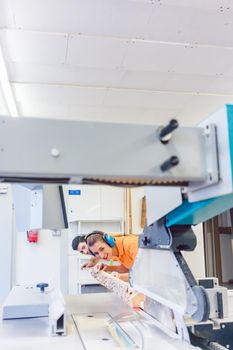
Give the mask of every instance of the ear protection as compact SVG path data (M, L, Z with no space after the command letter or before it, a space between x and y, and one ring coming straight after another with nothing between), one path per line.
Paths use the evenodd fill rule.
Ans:
M113 237L111 235L104 233L103 238L106 243L112 248L115 246L115 242Z
M106 233L102 233L98 232L98 233L94 231L94 232L91 233L86 236L85 238L86 244L87 242L88 237L92 236L90 235L98 234L103 238L104 242L106 242L109 247L113 248L115 246L115 242L113 237L110 235ZM96 255L89 249L90 254L94 256Z

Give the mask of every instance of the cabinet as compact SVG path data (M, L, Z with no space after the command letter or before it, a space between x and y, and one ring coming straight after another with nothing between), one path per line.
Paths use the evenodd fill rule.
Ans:
M93 221L110 220L118 220L124 218L124 190L121 188L107 186L87 185L71 185L69 186L64 186L64 192L66 200L68 221L70 222L82 220L88 221L89 220Z
M101 202L100 211L100 219L103 220L108 221L106 220L115 221L119 221L123 220L124 216L124 189L116 187L106 186L101 186L100 189L100 204Z

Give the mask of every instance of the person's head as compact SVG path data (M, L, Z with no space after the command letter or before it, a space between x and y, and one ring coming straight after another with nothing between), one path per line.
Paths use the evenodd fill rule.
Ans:
M92 232L86 236L86 241L89 251L96 257L101 259L110 260L112 257L112 252L114 245L114 238L111 236L101 231L94 231Z
M88 247L86 242L85 237L84 235L79 235L75 237L72 241L72 246L73 250L76 250L83 254L89 254L89 252Z

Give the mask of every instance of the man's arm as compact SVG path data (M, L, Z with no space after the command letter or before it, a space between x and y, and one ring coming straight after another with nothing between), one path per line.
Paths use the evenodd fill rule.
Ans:
M95 266L100 260L99 258L93 257L91 259L86 262L87 263L82 264L81 269L88 268Z
M112 275L113 276L120 279L121 280L125 282L128 282L129 280L129 273L123 273L113 272Z
M105 267L103 269L104 271L109 272L127 273L129 272L129 269L127 268L122 264L118 266L111 266L105 265Z

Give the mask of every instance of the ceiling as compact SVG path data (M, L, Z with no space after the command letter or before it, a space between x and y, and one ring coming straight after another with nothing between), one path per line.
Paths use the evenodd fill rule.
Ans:
M36 0L0 0L0 43L8 73L11 87L19 115L30 117L45 117L69 119L163 123L175 117L184 125L193 125L226 103L233 103L233 0ZM9 114L1 88L0 90L0 114Z

